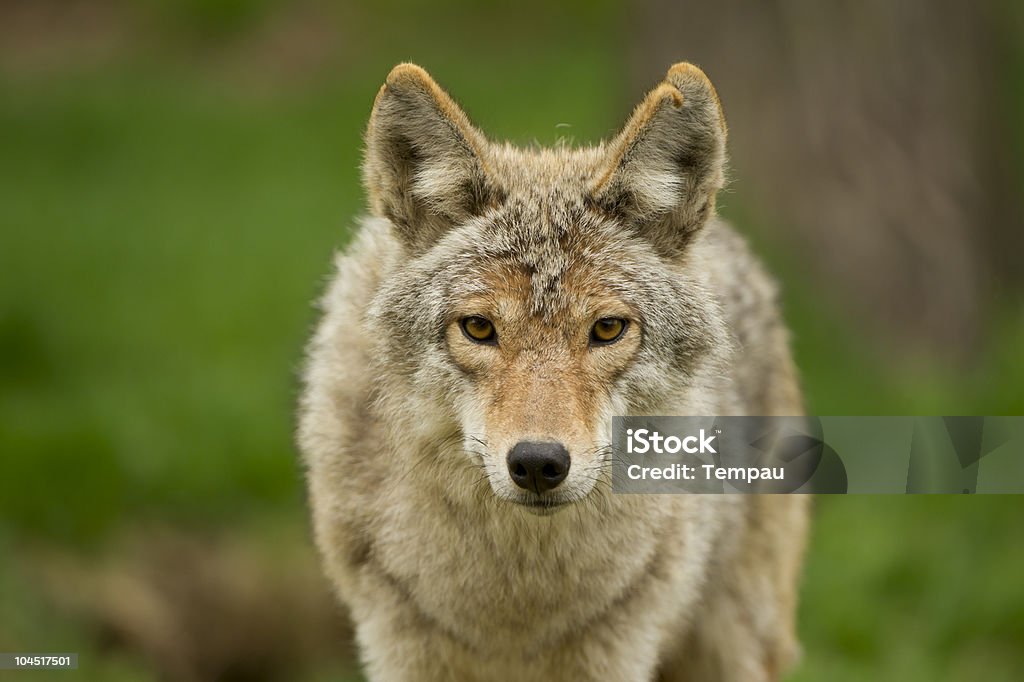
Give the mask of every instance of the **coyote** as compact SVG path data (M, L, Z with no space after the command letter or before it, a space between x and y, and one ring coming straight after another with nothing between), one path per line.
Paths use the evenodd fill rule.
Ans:
M368 126L363 174L370 214L337 264L337 274L321 300L322 318L308 349L298 438L306 469L314 532L326 572L353 620L365 673L373 681L474 680L637 681L660 680L777 680L797 658L794 617L807 523L807 498L794 495L619 495L610 490L612 415L800 415L802 400L772 282L741 238L715 215L716 192L724 185L726 125L716 92L700 68L681 62L650 92L615 138L592 147L519 148L489 141L423 69L410 63L394 67L376 97Z

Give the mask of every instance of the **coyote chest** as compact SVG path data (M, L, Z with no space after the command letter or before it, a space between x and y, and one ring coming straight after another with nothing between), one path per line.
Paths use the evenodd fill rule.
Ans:
M709 543L723 515L713 513L712 505L700 505L681 516L667 513L666 505L622 504L610 497L599 507L540 518L509 507L465 503L445 498L440 490L394 491L415 504L387 504L394 512L383 523L390 530L380 535L372 550L379 570L394 591L410 601L424 618L436 621L449 638L470 650L493 656L513 654L520 657L543 649L543 644L592 627L631 600L661 591L675 600L687 584L694 595L704 577L701 562L688 561L679 550L687 542L694 549Z

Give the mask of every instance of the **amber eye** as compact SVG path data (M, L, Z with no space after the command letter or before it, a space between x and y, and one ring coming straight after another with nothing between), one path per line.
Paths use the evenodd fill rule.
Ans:
M460 325L465 335L471 340L477 343L496 343L496 333L493 323L485 318L478 316L471 316L462 319Z
M598 345L610 344L618 340L623 334L627 326L627 321L620 318L602 318L597 321L592 328L590 336L590 340L591 344Z

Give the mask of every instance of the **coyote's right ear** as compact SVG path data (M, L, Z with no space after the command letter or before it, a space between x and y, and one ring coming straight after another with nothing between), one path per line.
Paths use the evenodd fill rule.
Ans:
M726 125L715 89L700 68L681 62L670 69L664 82L651 91L636 109L621 133L610 143L608 153L593 180L592 196L598 206L615 215L629 227L643 234L662 252L671 255L679 252L714 212L716 192L724 185Z
M377 96L366 135L366 151L363 166L363 176L373 213L388 218L403 241L409 246L422 247L430 244L452 226L481 211L491 201L483 157L486 140L472 125L465 114L422 68L412 64L400 64L392 70Z

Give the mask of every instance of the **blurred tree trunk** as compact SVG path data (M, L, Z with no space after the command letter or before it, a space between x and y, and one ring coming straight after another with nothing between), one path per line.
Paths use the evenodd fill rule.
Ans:
M975 348L995 292L1020 284L1021 197L1011 180L1014 157L1004 135L1014 125L1001 101L1006 83L998 83L1006 33L993 3L867 0L856 3L722 0L701 5L664 0L642 0L631 7L630 86L634 96L652 84L673 61L688 60L703 66L718 88L730 125L733 190L770 223L788 232L780 237L817 283L874 329L881 342L927 347L949 358L967 358Z

